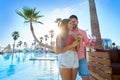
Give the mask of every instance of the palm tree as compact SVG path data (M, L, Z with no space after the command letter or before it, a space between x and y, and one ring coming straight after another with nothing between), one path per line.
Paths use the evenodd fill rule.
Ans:
M50 33L51 41L51 47L52 45L52 39L54 35L54 31L52 30L50 30L49 33Z
M40 37L40 42L42 42L43 38L44 37Z
M47 45L47 41L49 37L48 37L47 33L46 35L44 35L45 40L45 44ZM45 53L47 53L46 50L46 46L45 48Z
M34 38L36 41L37 43L38 41L39 45L48 47L52 49L54 49L50 46L47 46L47 45L40 42L37 38L34 33L33 24L33 22L43 24L43 23L37 20L42 17L43 17L43 15L39 15L39 11L36 11L36 8L31 8L23 7L23 11L24 12L16 11L17 14L25 19L25 23L29 23L30 25L30 29Z
M45 39L45 43L46 43L49 37L47 34L45 36L44 34Z
M34 42L32 42L31 46L31 50L33 53L34 49Z
M19 32L18 31L14 31L12 34L12 36L14 40L13 49L13 54L14 52L15 42L20 36L19 37Z
M23 11L22 12L18 11L16 11L17 14L25 19L24 23L29 23L30 25L30 29L33 35L33 36L37 37L34 35L33 28L33 22L36 23L44 24L41 22L37 20L42 17L43 17L43 15L39 15L39 11L36 11L36 8L31 8L23 7Z
M58 27L60 24L60 22L63 20L60 18L56 18L55 24L56 23L58 23Z
M34 51L36 51L36 45L37 47L36 42L35 40L34 40L33 39Z
M27 48L27 42L24 42L23 44L24 48Z
M22 41L19 41L18 44L18 46L20 46L19 50L20 50L22 43Z
M89 0L90 13L91 25L91 29L92 35L96 36L96 40L95 47L97 49L103 49L101 36L99 26L99 22L98 21L96 9L94 0Z

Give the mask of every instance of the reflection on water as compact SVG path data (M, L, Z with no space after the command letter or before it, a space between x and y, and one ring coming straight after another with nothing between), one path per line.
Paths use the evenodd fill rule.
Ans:
M31 53L27 52L28 53L17 53L11 54L13 53L4 54L0 55L0 80L16 80L14 79L21 80L58 80L59 74L57 65L57 61L41 60L42 61L38 60L28 60L32 58L42 57L44 54L39 52L35 53ZM57 56L49 53L49 57L55 57ZM47 55L46 57L48 57Z
M9 65L9 67L7 69L7 76L9 76L15 73L15 65Z

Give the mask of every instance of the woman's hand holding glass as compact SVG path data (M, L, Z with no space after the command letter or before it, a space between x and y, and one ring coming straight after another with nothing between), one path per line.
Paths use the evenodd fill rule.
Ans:
M75 48L77 51L79 48L80 43L81 39L81 35L79 34L78 33L75 37L75 41L79 43L77 44L79 45L75 46Z
M78 41L74 41L72 44L73 49L74 48L79 45L79 42Z

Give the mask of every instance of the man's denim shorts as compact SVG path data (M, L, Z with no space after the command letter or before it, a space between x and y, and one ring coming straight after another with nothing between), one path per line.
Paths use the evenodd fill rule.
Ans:
M77 53L78 52L72 51L66 51L66 52L59 54L58 59L58 64L59 68L78 68L79 64Z
M78 71L80 76L86 77L90 77L88 67L88 65L85 58L83 58L79 60L79 66Z

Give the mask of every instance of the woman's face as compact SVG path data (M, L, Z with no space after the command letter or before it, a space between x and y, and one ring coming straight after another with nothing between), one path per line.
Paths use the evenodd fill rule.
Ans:
M68 23L68 28L71 32L73 29L73 23L74 22L70 21Z

